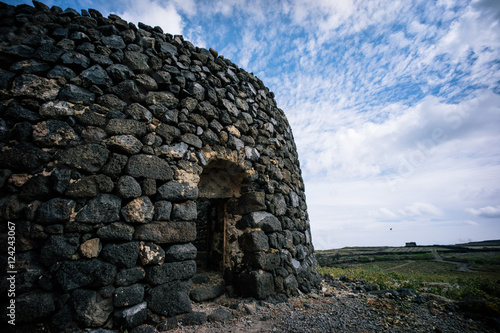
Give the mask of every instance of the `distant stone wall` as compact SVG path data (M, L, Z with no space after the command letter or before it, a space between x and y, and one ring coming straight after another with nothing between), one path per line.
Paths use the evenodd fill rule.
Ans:
M164 34L160 28L129 23L114 15L105 18L98 11L50 8L34 0L34 6L0 4L0 211L2 241L1 261L6 266L8 261L7 234L10 226L15 230L16 326L44 321L59 330L72 327L132 328L143 323L157 323L163 319L192 311L189 288L197 267L196 235L210 227L206 221L197 229L198 199L219 207L217 226L208 237L198 237L212 248L217 268L237 294L263 299L297 294L299 289L307 293L319 283L311 238L302 178L292 133L283 111L277 108L274 96L260 80L218 55L216 51L196 47L181 37ZM3 279L1 292L3 300L10 285ZM1 303L4 312L9 303Z

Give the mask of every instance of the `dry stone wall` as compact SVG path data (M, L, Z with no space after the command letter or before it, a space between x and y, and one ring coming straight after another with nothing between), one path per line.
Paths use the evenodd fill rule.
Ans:
M158 27L129 23L114 14L104 18L98 11L51 8L33 0L34 6L0 4L0 213L2 237L2 264L7 264L6 236L9 222L15 224L16 276L16 320L18 325L45 321L59 330L72 327L132 328L143 323L157 323L165 318L191 312L190 288L201 250L195 244L205 242L218 271L236 294L262 299L295 295L300 290L307 293L319 283L313 251L301 172L291 130L284 113L276 105L273 94L261 81L212 50L195 47L181 36L166 34ZM204 219L214 219L212 234L197 238L197 233L207 233L211 223L198 224ZM8 286L3 278L1 295L6 295ZM217 207L209 214L202 207Z

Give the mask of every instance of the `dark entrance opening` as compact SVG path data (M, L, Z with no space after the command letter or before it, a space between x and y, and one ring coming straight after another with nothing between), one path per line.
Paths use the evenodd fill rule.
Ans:
M199 196L197 203L198 212L196 225L197 227L197 237L194 243L198 251L197 261L198 271L208 271L219 274L227 281L225 282L231 284L232 269L236 262L230 257L234 255L234 247L235 235L231 236L234 229L235 221L235 217L232 213L228 212L228 206L234 205L234 201L241 196L241 185L245 174L244 169L233 162L225 160L216 160L211 162L205 167L198 184Z
M197 263L199 270L207 270L219 272L224 274L224 270L225 234L225 212L226 200L220 199L201 199L197 201L198 214L196 223L197 233L197 237L194 244L198 250Z

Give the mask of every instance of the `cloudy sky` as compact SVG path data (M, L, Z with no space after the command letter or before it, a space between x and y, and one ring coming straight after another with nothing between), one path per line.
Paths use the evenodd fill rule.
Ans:
M165 32L182 35L197 46L212 48L244 69L255 74L275 93L278 106L284 110L291 124L298 148L305 185L315 249L377 245L400 246L409 241L425 244L447 244L500 238L500 0L361 0L267 0L257 1L235 0L202 1L194 0L84 0L62 1L51 0L45 4L78 9L94 8L105 14L114 13L129 21L161 26ZM10 4L31 3L11 0Z

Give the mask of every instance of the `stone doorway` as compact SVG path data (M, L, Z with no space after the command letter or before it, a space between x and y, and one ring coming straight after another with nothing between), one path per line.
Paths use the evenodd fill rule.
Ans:
M198 251L197 262L198 271L208 271L220 274L229 285L232 279L233 269L238 260L234 257L236 253L232 243L237 243L237 232L235 226L237 221L240 217L230 210L236 206L237 200L241 195L242 182L245 175L244 169L235 163L225 160L215 160L208 164L201 175L198 187L199 191L197 206L198 211L196 224L197 232L197 237L194 243Z
M244 168L231 161L217 159L207 164L202 172L198 186L197 214L196 229L197 237L193 243L197 249L197 273L192 279L193 284L190 291L190 296L193 301L200 302L215 299L226 291L226 285L232 285L238 268L242 261L243 255L238 244L238 240L241 233L236 227L236 223L241 217L235 211L241 192L242 183L245 176Z

